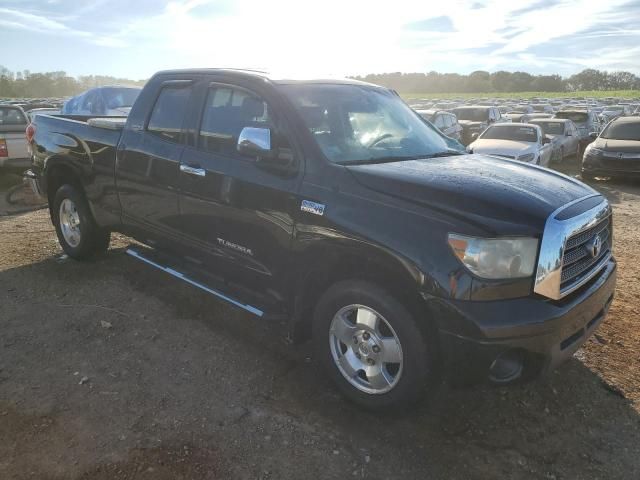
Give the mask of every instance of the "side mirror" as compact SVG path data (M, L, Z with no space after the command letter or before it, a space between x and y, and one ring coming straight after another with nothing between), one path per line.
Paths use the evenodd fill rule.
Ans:
M549 137L545 136L544 136L542 140L542 144L544 145L549 144L551 143L551 139Z
M237 145L237 151L242 154L256 158L256 165L267 170L280 174L287 175L294 174L297 170L295 159L292 150L289 148L272 147L271 129L266 128L244 127L239 135Z
M591 132L590 134L589 132L589 137L595 140L598 136L598 132Z
M271 142L271 133L270 129L266 128L244 127L239 135L237 145L237 151L243 155L259 157L269 157L272 155Z
M471 140L474 141L479 137L479 134L476 132L471 135Z

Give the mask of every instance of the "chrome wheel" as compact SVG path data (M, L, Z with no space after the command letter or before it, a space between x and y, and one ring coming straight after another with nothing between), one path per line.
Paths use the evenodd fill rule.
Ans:
M64 239L68 245L74 248L80 244L81 239L80 220L78 212L75 203L66 197L60 204L59 213L59 218L60 228Z
M338 311L331 322L329 336L331 353L334 361L340 372L349 383L357 389L370 394L381 394L390 391L398 382L402 374L403 356L400 340L391 326L384 317L372 309L363 305L349 305Z

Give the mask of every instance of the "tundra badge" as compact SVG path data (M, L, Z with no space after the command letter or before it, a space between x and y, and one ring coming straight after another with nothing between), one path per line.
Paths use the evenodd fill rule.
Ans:
M323 216L325 208L325 204L317 203L312 201L306 200L302 200L301 207L302 211L321 216Z

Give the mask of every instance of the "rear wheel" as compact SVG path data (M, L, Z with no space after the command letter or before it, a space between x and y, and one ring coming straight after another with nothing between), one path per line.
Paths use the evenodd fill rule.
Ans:
M61 246L67 255L78 260L87 259L97 254L107 250L110 239L110 231L101 228L96 224L84 195L74 185L66 184L60 187L55 195L51 210L53 223Z
M321 365L345 396L354 402L368 409L394 408L412 403L420 398L433 377L431 355L422 329L418 328L414 317L404 305L382 289L370 283L355 280L338 282L325 293L317 306L314 318L314 340L316 355Z

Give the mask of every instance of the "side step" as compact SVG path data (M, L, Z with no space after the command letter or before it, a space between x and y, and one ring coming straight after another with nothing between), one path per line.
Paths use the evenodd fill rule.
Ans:
M189 277L183 273L150 259L135 249L130 247L125 250L125 253L131 256L163 271L198 288L211 294L235 306L243 309L259 317L263 317L264 313L263 311L253 306L243 303L228 296L217 290L211 288Z

